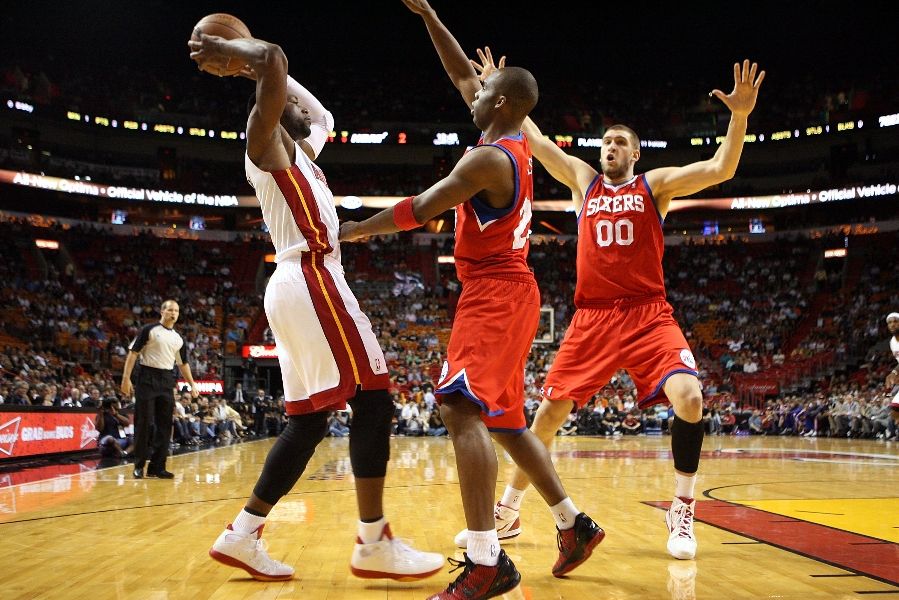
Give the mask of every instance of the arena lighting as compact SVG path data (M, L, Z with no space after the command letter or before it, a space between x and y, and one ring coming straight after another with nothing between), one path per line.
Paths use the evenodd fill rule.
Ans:
M39 239L35 239L36 247L43 249L54 250L58 250L59 246L59 242L54 240Z
M895 113L893 114L880 116L878 119L879 127L887 127L899 125L899 113Z
M454 264L455 260L454 256L450 255L442 255L437 257L438 264Z
M460 141L458 133L437 132L433 141L433 146L460 145Z
M379 133L353 133L350 137L350 144L382 144L388 136L388 132Z
M349 195L351 196L344 196L340 201L339 205L343 208L353 210L361 208L363 205L361 198L357 196Z
M825 250L824 257L825 259L830 258L841 258L847 256L847 248L839 248L833 249Z
M274 264L276 261L276 255L274 254L266 254L264 259L266 263L270 263Z

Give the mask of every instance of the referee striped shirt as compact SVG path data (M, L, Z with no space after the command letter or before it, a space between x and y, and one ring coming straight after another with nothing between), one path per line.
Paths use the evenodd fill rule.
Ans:
M187 363L187 355L186 346L181 336L173 328L168 328L157 322L144 326L129 346L129 350L138 353L140 365L161 370L173 370L176 365L181 365Z

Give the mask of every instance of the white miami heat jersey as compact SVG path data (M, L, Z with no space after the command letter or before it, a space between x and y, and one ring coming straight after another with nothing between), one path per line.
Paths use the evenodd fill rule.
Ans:
M295 162L290 168L270 172L259 169L245 153L245 167L247 180L254 189L261 206L264 222L268 228L275 251L276 262L305 251L320 252L340 261L340 254L338 240L339 222L332 194L322 171L308 158L299 145L295 144Z

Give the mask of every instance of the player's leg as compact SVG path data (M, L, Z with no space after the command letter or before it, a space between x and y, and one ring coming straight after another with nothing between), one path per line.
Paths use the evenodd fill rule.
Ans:
M539 441L548 449L560 428L576 405L575 401L568 399L552 400L544 399L539 406L530 429ZM531 482L526 472L516 464L516 468L512 477L509 482L509 486L514 489L523 491L527 489Z
M266 458L262 471L246 504L230 525L221 533L210 551L210 556L222 563L243 569L259 580L282 580L292 578L295 569L270 558L258 542L268 515L272 508L298 481L318 445L327 433L328 405L316 410L309 393L323 388L310 389L309 385L335 387L342 382L339 368L332 354L308 291L300 263L280 263L266 290L264 306L276 343L281 370L288 415L288 424L279 435ZM308 372L314 370L316 363L320 366L318 379L307 382ZM333 402L344 402L337 396Z
M530 429L545 447L549 448L559 429L573 409L584 405L594 393L605 385L617 369L618 356L609 340L616 330L616 315L613 310L593 309L579 309L574 315L549 372L543 389L544 398L538 409ZM520 506L530 482L527 472L517 465L513 475L495 509L496 526L501 539L514 537L521 532L519 517ZM464 546L464 531L455 537L457 545Z
M697 376L696 363L682 332L673 317L670 305L665 302L638 306L630 309L626 318L632 325L629 329L635 333L624 340L623 345L630 357L627 369L638 388L638 406L642 409L667 400L674 408L674 416L669 426L674 464L675 492L671 507L666 514L669 536L667 547L670 554L678 559L692 559L696 552L696 539L693 529L694 491L704 432L702 420L702 388Z
M700 381L691 374L678 373L670 377L664 387L666 395L673 406L675 415L670 426L672 455L674 460L675 480L675 490L672 505L667 515L669 530L668 550L676 559L691 559L695 557L696 549L696 541L693 529L693 518L695 506L695 487L704 433L701 417L702 409L702 395Z
M437 553L421 552L394 536L384 514L383 501L384 485L390 453L390 436L394 405L389 393L385 389L374 390L360 390L350 402L354 414L349 436L350 455L355 481L359 518L357 529L357 539L351 561L351 570L355 576L363 578L386 578L398 580L415 580L432 576L441 570L445 562L444 555Z
M565 575L588 559L605 534L587 515L581 512L566 492L553 464L546 443L540 440L525 424L522 402L524 395L524 373L527 357L525 353L509 379L505 392L498 403L505 409L504 415L482 417L496 441L500 443L513 460L519 470L523 471L534 485L550 509L556 524L559 556L553 568L553 574L558 577Z

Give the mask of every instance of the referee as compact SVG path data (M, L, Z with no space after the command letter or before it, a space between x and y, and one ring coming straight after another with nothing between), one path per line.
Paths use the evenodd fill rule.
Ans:
M179 305L173 299L162 302L160 322L144 326L130 346L124 367L121 384L121 392L127 397L135 396L134 427L134 479L144 478L144 467L148 456L150 460L146 476L171 480L175 476L165 469L173 423L175 376L174 367L176 363L184 379L190 383L193 398L197 398L199 394L187 360L186 346L182 338L173 328L179 316ZM139 357L140 363L134 388L131 378L132 371Z

